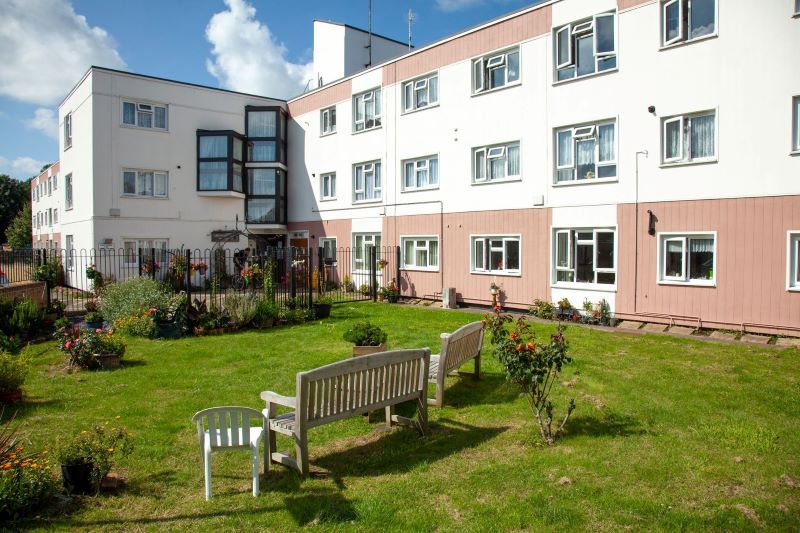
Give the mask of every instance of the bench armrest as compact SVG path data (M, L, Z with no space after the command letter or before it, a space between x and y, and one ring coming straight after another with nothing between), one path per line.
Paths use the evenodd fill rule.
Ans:
M296 408L296 398L294 397L283 396L271 391L263 391L260 395L261 399L268 403L273 403L287 407Z

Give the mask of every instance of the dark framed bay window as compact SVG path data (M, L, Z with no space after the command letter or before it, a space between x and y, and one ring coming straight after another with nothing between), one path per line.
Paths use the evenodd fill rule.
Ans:
M286 225L286 173L282 169L274 168L247 168L247 191L246 218L248 224L273 224Z
M197 190L202 192L226 191L244 193L243 180L243 154L244 138L239 134L229 130L219 131L197 130Z
M287 135L286 126L287 122L285 112L281 107L265 106L246 106L245 134L247 138L247 162L286 163L286 139Z

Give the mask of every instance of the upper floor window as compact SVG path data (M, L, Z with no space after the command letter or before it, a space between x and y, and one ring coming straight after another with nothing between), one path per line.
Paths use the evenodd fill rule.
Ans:
M56 224L58 223L58 209L53 209L53 223Z
M353 99L353 121L354 119L353 131L358 132L380 127L381 125L381 88L376 88L354 96Z
M789 232L787 236L788 246L787 254L788 266L787 270L788 274L787 285L787 289L800 291L800 232Z
M659 235L659 251L660 259L659 282L680 283L702 285L712 285L715 281L715 237L714 233L702 234L680 234L668 233Z
M245 133L248 143L247 160L253 162L285 162L286 148L285 144L286 138L285 118L280 107L266 107L246 106L246 120Z
M403 106L404 112L407 112L427 107L438 103L438 73L410 81L403 84Z
M167 119L168 111L166 106L149 103L142 103L127 101L122 101L122 123L125 125L151 129L166 130L168 124Z
M128 169L124 169L122 173L123 177L123 196L166 198L168 194L168 174L164 172L146 170Z
M330 173L322 174L320 178L320 196L321 200L331 200L336 198L336 172Z
M794 0L794 13L796 16L800 16L800 0Z
M198 172L197 191L228 191L243 192L242 168L243 152L243 140L239 135L232 132L218 132L198 131Z
M668 46L678 43L691 41L709 35L713 35L716 31L716 0L661 0L661 17L662 21L661 36L662 46Z
M506 179L515 179L520 177L520 149L518 142L473 148L473 183L481 183Z
M74 254L75 256L74 247L74 235L65 235L65 261L67 269L72 270L74 267Z
M472 75L473 79L473 93L475 94L496 89L519 82L520 76L519 47L482 57L473 61Z
M472 236L471 241L471 271L498 274L510 274L515 275L520 273L520 261L521 253L519 236Z
M330 107L320 111L320 135L326 135L336 133L336 106Z
M793 113L793 134L792 151L800 151L800 96L794 96L792 105Z
M73 184L72 173L65 175L65 209L69 210L73 208Z
M599 284L614 284L616 280L615 255L615 231L611 229L559 229L554 231L554 255L553 262L556 282Z
M439 262L439 257L438 248L439 242L438 237L401 237L402 262L403 268L415 270L438 270Z
M665 118L662 122L663 139L662 162L666 164L711 161L715 160L716 141L715 130L716 115L714 111L705 111L700 113L681 115Z
M67 113L64 118L64 149L70 148L72 144L72 113Z
M556 133L556 183L580 180L617 178L615 121L611 121L558 129Z
M403 182L403 191L437 188L439 183L438 178L438 155L428 157L404 161L403 164L404 173Z
M381 175L381 164L378 160L374 162L364 163L354 165L353 170L353 202L380 200L382 198Z
M610 12L596 15L591 18L578 21L556 29L554 35L556 62L556 76L558 82L617 68L616 33L616 12Z
M247 175L248 179L246 213L247 222L251 224L286 224L286 180L284 170L276 168L247 168Z

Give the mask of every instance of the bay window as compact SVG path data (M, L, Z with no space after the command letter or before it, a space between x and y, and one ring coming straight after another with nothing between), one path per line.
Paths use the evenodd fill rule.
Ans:
M438 74L434 74L403 83L403 110L406 112L424 108L438 103Z
M554 32L554 47L556 71L556 81L562 81L593 74L617 68L616 33L616 12L607 12L557 28Z
M247 138L247 162L286 162L286 144L285 117L281 108L276 107L246 106L246 115L245 134Z
M320 134L321 136L332 134L336 132L336 107L334 106L320 110Z
M495 53L473 60L472 76L473 86L473 94L476 94L518 83L520 79L519 47L515 47L506 51Z
M663 47L694 40L706 36L716 34L716 6L717 0L661 0L661 43Z
M713 161L716 157L716 111L706 111L700 113L681 115L665 118L662 122L662 160L663 164Z
M164 105L159 105L151 103L147 103L130 101L122 101L122 124L124 125L147 129L167 130L168 120L168 107Z
M659 282L701 285L711 285L715 283L716 237L714 233L685 234L663 233L659 235Z
M381 164L378 160L373 162L363 163L353 165L353 202L379 201L382 197L381 174Z
M471 271L475 273L509 274L514 275L519 274L521 269L520 260L521 255L520 236L472 236L471 241Z
M123 181L123 196L166 198L168 195L168 173L157 171L130 169L124 169L122 173Z
M286 178L283 170L275 168L247 168L247 188L246 219L249 224L286 224Z
M243 162L243 139L241 135L228 131L217 131L197 130L198 167L197 186L197 191L230 191L244 193L242 174Z
M556 284L561 283L574 283L612 285L616 284L616 269L615 230L602 228L597 229L589 228L587 229L557 229L554 233L554 243L553 258L554 276Z
M556 160L555 181L559 183L580 180L603 179L617 178L616 149L616 125L614 121L557 129L555 137Z
M473 183L489 182L506 179L518 179L520 175L520 148L519 142L473 148Z
M439 264L439 241L438 237L421 236L401 237L402 262L401 263L404 269L417 270L438 270Z
M369 270L369 261L372 249L376 250L375 258L376 262L380 259L381 233L354 233L353 236L352 246L353 270L356 271L364 272Z
M353 99L353 132L358 132L381 127L381 88L376 88L354 96Z
M438 178L438 156L431 156L422 158L403 161L403 191L437 188L439 183Z

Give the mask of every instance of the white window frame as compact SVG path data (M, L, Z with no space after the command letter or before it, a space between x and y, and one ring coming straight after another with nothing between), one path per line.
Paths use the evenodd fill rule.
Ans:
M337 130L336 127L336 105L320 110L320 136L325 136L335 134Z
M504 50L493 52L472 60L472 94L475 95L485 93L519 85L522 80L522 56L520 46L516 46ZM518 71L516 80L508 81L508 55L517 53L517 63ZM492 71L501 68L505 69L504 79L503 83L494 87L490 86Z
M337 196L336 195L336 172L328 172L320 175L320 201L326 201L335 200ZM328 189L329 193L326 195L325 193L326 187L326 180L328 183Z
M369 272L368 263L368 251L370 247L380 247L382 244L382 234L370 232L353 232L351 238L352 272L362 274ZM358 251L357 241L360 236L363 240L360 249L363 256L361 259L358 259ZM381 276L381 270L377 269L378 276ZM378 260L378 253L375 258Z
M146 253L152 248L156 250L169 250L169 239L163 238L140 238L125 237L121 238L122 244L123 266L138 266L138 251L141 247L146 260L152 259ZM134 249L136 253L134 256L134 260L129 262L125 253L125 244L129 242L134 243ZM152 246L141 246L149 242L152 243ZM167 265L160 264L160 266L163 270ZM155 261L159 261L157 257Z
M73 180L72 173L70 173L65 176L65 185L64 189L65 193L65 210L72 210L74 206L74 185Z
M553 83L557 84L618 70L619 64L619 41L618 14L617 10L595 14L591 17L570 23L555 29L553 33L554 72ZM593 72L579 75L577 71L578 54L576 48L576 39L587 35L592 34L593 59L595 67ZM612 17L614 32L614 41L613 50L602 52L597 52L598 44L597 20ZM566 61L559 62L559 53L561 49L559 38L565 32L567 36ZM571 67L575 68L574 76L559 80L559 71ZM617 62L614 67L600 70L601 61L615 57Z
M64 150L69 149L72 145L72 111L64 116Z
M329 244L328 248L333 251L332 263L328 266L337 265L337 238L334 236L330 236L326 237L321 237L319 240L319 247L323 249L323 261L328 258L325 251L326 247L326 244Z
M120 105L120 124L122 127L142 129L144 130L169 131L169 105L146 101L141 101L122 98ZM124 108L126 103L134 105L134 124L124 122ZM156 108L164 108L164 128L155 127L155 114ZM140 125L139 116L140 112L151 115L151 126L146 126ZM149 110L145 107L150 106Z
M787 270L786 291L800 292L800 229L787 231Z
M382 127L382 108L381 87L377 87L357 94L352 97L353 107L353 134L369 131ZM359 120L357 117L357 109L363 108L363 118ZM368 102L372 102L372 116L369 116L367 112L369 108ZM366 123L372 120L373 125L368 127Z
M472 185L510 181L520 181L522 177L522 153L520 141L513 141L505 143L472 148ZM508 147L517 146L519 157L519 174L509 175ZM505 176L498 178L492 178L491 173L491 160L500 158L504 158L505 162ZM478 154L483 154L483 166L481 169L478 161Z
M660 232L656 234L657 252L657 267L656 278L657 284L664 285L696 286L715 287L717 283L718 239L716 231L688 231L686 232ZM694 238L707 239L712 238L714 243L712 271L714 277L710 279L690 279L689 267L690 241ZM666 241L683 240L683 272L681 277L669 277L665 275L666 249Z
M660 34L659 38L661 50L714 37L718 35L719 21L719 0L714 0L714 31L708 34L692 38L690 36L690 29L692 2L691 0L659 0L660 10ZM674 5L678 4L679 18L679 28L678 35L672 39L667 39L667 22L666 13L667 7Z
M792 110L791 114L792 124L792 146L791 153L800 153L800 95L792 97ZM800 2L800 0L796 1Z
M552 228L551 235L551 287L585 289L598 291L615 292L617 288L619 277L618 267L619 233L617 227L613 226L606 227L560 227ZM574 281L577 279L576 250L578 245L585 245L592 244L594 282L584 282ZM598 267L598 234L610 233L614 235L613 258L613 267ZM558 265L558 238L560 234L567 234L567 266ZM598 283L598 274L614 274L614 283ZM558 272L571 272L573 281L558 281ZM577 233L592 233L592 240L578 239Z
M65 261L67 270L71 271L74 270L74 235L70 234L65 236Z
M400 172L401 180L401 192L407 192L426 190L434 190L439 188L440 177L439 176L439 154L416 158L408 159L401 161L401 168ZM407 165L413 165L414 181L415 185L409 187L406 182L406 170ZM431 185L431 161L436 160L437 172L436 183ZM419 175L421 171L427 172L427 179L428 185L424 186L419 186Z
M121 172L122 186L122 192L121 196L127 198L150 199L167 199L169 196L169 172L158 170L123 168ZM140 174L145 173L153 173L152 194L149 195L143 194L139 187L140 183ZM125 193L125 173L135 173L135 193ZM156 194L156 181L159 176L163 176L164 182L164 194Z
M558 186L588 184L600 182L611 182L619 180L619 171L618 156L619 148L618 143L619 135L617 119L609 119L587 124L563 127L555 129L554 141L555 151L554 164L555 168L553 180L553 185ZM577 174L577 142L591 138L595 138L594 157L595 167L597 171L595 176L590 179L586 178L578 179ZM614 159L600 161L600 128L608 125L614 126ZM559 134L571 131L570 156L570 164L559 165L560 147ZM608 167L615 166L617 171L614 176L599 178L599 167ZM558 181L559 171L571 169L573 179Z
M719 145L719 114L718 109L708 109L706 110L669 116L662 119L661 132L662 137L661 146L661 166L683 165L709 163L718 161ZM693 157L691 151L692 119L699 118L708 116L713 114L714 122L714 154L709 157ZM680 126L679 151L681 157L675 157L667 158L667 124L679 122Z
M439 245L439 235L400 235L401 261L401 270L416 271L425 271L438 272L441 264L441 248ZM416 265L416 252L423 249L427 253L428 266L420 266ZM406 245L409 241L413 242L414 250L413 258L413 263L409 263L406 251ZM430 266L431 260L430 243L435 242L437 246L436 257L436 266ZM419 242L425 242L424 246L419 246Z
M438 71L433 73L407 81L402 84L403 114L430 108L439 105L439 100ZM436 100L431 99L430 91L431 83L435 78L437 86L436 96ZM420 104L418 96L420 91L424 91L426 98L426 103Z
M521 234L493 235L482 234L480 235L470 235L469 243L470 249L470 274L482 274L519 277L522 273L523 251L522 242L522 238ZM506 242L517 242L518 246L519 264L517 269L507 269L507 251ZM502 269L494 268L489 263L491 255L493 250L502 252ZM502 241L502 245L500 249L492 248L491 241ZM480 258L476 250L479 246L481 250Z
M381 173L381 162L377 159L376 161L366 162L355 164L352 171L353 187L352 201L354 204L367 203L373 203L382 201L382 191L383 177ZM367 183L367 179L373 179L373 197L369 198L366 197ZM363 183L359 189L357 182L357 169L362 168ZM380 186L375 187L374 182L377 174ZM364 199L357 199L358 194L364 194Z
M800 0L794 0L794 12L793 16L796 17L800 17Z

